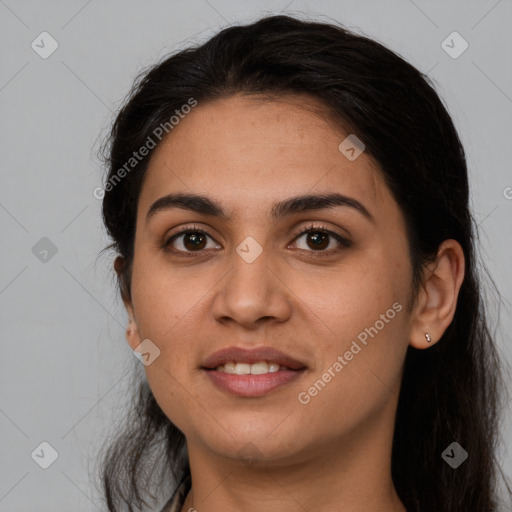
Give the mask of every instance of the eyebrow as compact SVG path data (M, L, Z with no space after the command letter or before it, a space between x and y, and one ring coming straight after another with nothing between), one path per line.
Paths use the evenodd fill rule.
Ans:
M271 212L271 217L275 221L297 213L341 207L351 207L359 212L370 221L375 222L374 218L370 213L360 202L353 198L337 193L329 194L295 196L273 204ZM178 193L171 193L156 200L150 207L146 216L146 223L159 212L170 210L168 209L178 208L195 212L204 215L216 217L228 221L229 217L220 204L213 199L203 195Z

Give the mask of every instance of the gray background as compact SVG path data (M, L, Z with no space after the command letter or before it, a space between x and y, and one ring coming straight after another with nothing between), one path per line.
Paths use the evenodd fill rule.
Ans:
M100 203L92 193L102 182L102 169L95 155L99 134L104 134L137 71L165 54L199 40L236 21L251 21L267 12L284 12L337 20L386 44L433 78L454 119L467 153L472 185L472 202L481 233L481 254L505 301L499 324L498 340L504 361L511 362L512 237L512 145L511 141L512 87L512 1L434 1L416 0L374 1L346 0L309 2L297 0L239 2L234 0L144 1L30 1L0 0L0 27L1 49L0 92L1 174L0 205L1 246L0 285L1 366L0 381L0 511L104 511L101 498L92 481L96 451L126 402L130 370L137 363L123 337L127 318L115 290L110 256L96 257L107 241L100 221ZM512 477L512 425L509 407L504 418L502 457L507 478ZM30 455L42 441L48 441L60 455L48 469L39 468ZM470 46L457 60L445 53L440 43L453 31L458 31ZM60 46L51 56L44 60L30 46L42 31L48 31ZM37 253L46 248L45 236L56 246L56 254Z

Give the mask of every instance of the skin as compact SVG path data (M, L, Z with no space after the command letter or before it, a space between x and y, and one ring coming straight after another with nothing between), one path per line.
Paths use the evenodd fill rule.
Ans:
M440 246L437 260L426 268L414 308L408 311L412 273L403 213L386 185L375 161L364 152L351 162L337 148L347 135L322 115L318 100L297 96L271 100L238 95L197 106L173 130L153 153L139 198L130 299L124 301L131 319L126 337L132 349L148 338L160 349L160 355L145 370L151 388L164 413L186 435L193 485L182 510L213 511L359 511L404 512L391 478L391 446L399 390L407 346L426 349L436 343L452 320L464 271L464 254L458 242L448 239ZM200 367L208 354L233 345L251 348L270 344L308 366L301 378L260 398L236 397L213 386ZM335 191L356 199L368 209L373 221L348 206L298 213L274 222L269 214L273 203L297 195L330 193ZM306 391L343 355L362 331L376 323L396 302L403 307L354 357L307 404L299 403L298 394ZM153 202L171 192L204 194L216 200L230 216L226 220L178 208L160 212L146 222L146 215ZM322 258L307 234L294 237L312 223L335 232L351 241L347 248L331 237L324 251L335 250ZM194 225L208 234L200 254L183 234L173 241L174 253L160 246L180 229ZM253 263L247 263L235 250L247 236L253 237L264 251ZM120 275L124 262L119 256L114 267Z

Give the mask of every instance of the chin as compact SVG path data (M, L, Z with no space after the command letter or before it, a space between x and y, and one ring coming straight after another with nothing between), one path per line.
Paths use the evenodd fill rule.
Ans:
M255 467L266 467L274 465L277 466L295 458L297 454L298 447L282 443L277 439L270 442L268 440L262 441L253 440L249 439L238 439L225 446L219 446L215 447L218 455Z
M198 436L202 438L203 444L208 445L209 449L219 456L225 457L252 465L262 465L277 464L286 460L295 458L301 449L300 438L291 428L276 428L286 415L279 418L274 418L271 422L261 420L252 424L247 419L239 418L232 422L221 421L222 428L217 425L215 429L209 424L204 432L198 433L194 437Z

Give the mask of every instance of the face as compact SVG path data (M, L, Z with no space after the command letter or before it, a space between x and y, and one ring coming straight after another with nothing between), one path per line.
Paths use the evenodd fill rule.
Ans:
M128 338L133 350L146 338L161 352L145 369L151 389L165 414L186 436L188 445L222 457L238 458L250 442L257 458L268 461L296 460L348 442L365 431L391 429L411 325L406 305L409 301L412 274L404 219L375 162L364 152L360 155L339 145L348 135L313 111L315 100L298 96L277 100L235 96L194 107L153 153L139 197L131 289L131 310L137 326ZM173 193L205 196L223 212L223 216L210 205L199 210L197 201L179 205L163 202L148 215L156 201ZM290 199L304 196L321 197L337 194L330 204L310 198L306 203ZM216 352L235 347L241 351L213 358ZM205 369L213 365L224 366L224 370ZM251 371L251 376L227 373ZM270 364L250 366L261 360Z

